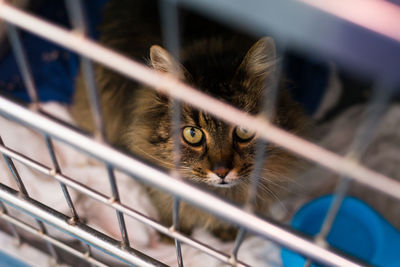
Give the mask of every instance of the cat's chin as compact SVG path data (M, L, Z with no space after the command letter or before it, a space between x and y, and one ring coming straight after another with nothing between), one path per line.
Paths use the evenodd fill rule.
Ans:
M229 188L234 186L235 185L237 184L235 183L219 183L217 184L212 184L212 186L222 188Z
M234 186L238 183L235 181L228 182L222 181L215 183L210 183L208 184L214 187L223 188L229 188Z

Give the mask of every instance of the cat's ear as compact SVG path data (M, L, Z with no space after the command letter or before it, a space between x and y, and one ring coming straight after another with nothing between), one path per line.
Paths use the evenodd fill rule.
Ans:
M239 67L239 70L251 84L259 86L263 86L262 83L265 83L268 79L273 77L275 73L276 57L276 50L274 42L272 38L268 37L263 37L254 44L249 50L246 54L242 62Z
M178 78L183 79L185 74L185 69L170 53L160 46L156 45L152 45L150 49L150 56L151 66L156 70L162 72L171 74Z

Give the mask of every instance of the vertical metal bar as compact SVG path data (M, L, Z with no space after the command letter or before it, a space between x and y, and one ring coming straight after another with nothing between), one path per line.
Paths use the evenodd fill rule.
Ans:
M387 84L383 82L377 84L374 88L372 99L366 109L363 115L364 116L363 123L359 127L357 131L348 153L347 157L359 160L364 153L376 133L377 126L381 117L382 117L387 109L387 105L392 95L394 90L393 85Z
M276 104L278 99L279 89L279 81L281 74L282 70L282 66L280 57L282 57L283 53L277 53L277 57L280 61L276 60L275 72L273 78L268 80L265 85L262 96L261 109L261 113L269 122L273 123L276 111ZM250 178L251 183L249 188L248 195L244 208L250 212L254 212L254 205L256 201L257 195L257 190L260 180L262 176L263 167L267 159L267 155L265 155L265 152L267 144L263 139L259 139L256 144L256 150L252 173L251 171ZM234 247L231 253L232 259L236 259L238 251L243 240L246 232L243 228L241 228L236 238Z
M246 230L244 228L240 228L240 229L236 237L233 249L232 249L230 261L232 265L236 265L237 261L237 255L240 247L243 241L246 234Z
M94 137L101 142L105 142L106 138L105 126L102 114L100 99L96 85L92 62L85 57L81 57L81 67L84 78L89 101L95 126L95 130ZM85 37L87 33L87 26L82 4L80 0L64 0L68 10L68 14L75 31L83 37ZM107 171L112 192L112 201L116 202L120 201L117 185L112 165L106 164ZM130 247L130 244L123 213L116 211L117 218L118 220L122 238L122 246Z
M179 135L180 127L180 119L181 109L179 101L173 100L172 103L172 129L174 149L174 170L172 174L175 178L180 179L180 176L178 171L180 164L180 133ZM179 230L179 207L180 203L178 198L174 196L173 211L173 223L172 228L175 230ZM175 239L175 243L177 258L178 266L183 267L183 261L180 241L177 239Z
M277 108L277 104L279 96L279 88L280 80L282 73L283 64L285 47L281 42L279 50L276 50L275 62L275 70L272 79L267 79L264 90L263 89L262 102L261 111L264 116L271 122L273 123Z
M179 210L180 202L178 197L174 197L173 210L173 221L172 230L179 230ZM181 248L181 244L179 240L177 239L175 239L175 243L177 258L177 262L179 267L183 267L184 266L183 261Z
M326 238L329 233L338 212L348 189L351 183L351 180L346 177L342 177L337 187L336 186L334 197L332 202L327 213L320 231L316 237L316 239L317 243L322 244L326 243Z
M20 193L21 194L24 196L28 196L28 193L16 168L11 158L3 154L3 157L16 183ZM4 146L4 143L0 135L0 145Z
M124 216L122 212L116 210L116 213L119 224L120 232L121 230L122 242L122 246L127 247L131 246L130 245L128 234L125 223ZM112 198L113 202L119 202L120 200L119 194L113 169L113 168L110 164L106 164L109 180L111 187L113 197Z
M59 257L54 247L50 242L46 241L45 242L47 247L55 262L55 263L59 263L60 261ZM47 229L43 222L37 219L35 219L39 227L39 232L43 234L48 235Z
M244 208L250 212L253 212L254 205L257 197L257 190L262 174L263 168L265 161L265 152L267 143L266 142L262 140L258 140L256 144L256 150L252 173L250 173L250 179L251 183L249 189L247 201Z
M267 79L263 92L261 106L261 114L271 123L273 123L276 111L276 104L278 99L279 89L279 80L281 75L282 69L281 58L280 61L277 60L273 79ZM257 190L258 185L260 180L263 168L266 159L265 151L267 144L264 140L261 139L257 141L256 148L255 158L254 162L253 169L250 175L251 184L249 189L247 202L245 206L248 209L252 211L254 202L256 200ZM283 53L277 53L277 58L282 57Z
M384 84L378 84L374 89L374 93L372 99L364 112L362 121L356 132L356 134L352 143L346 156L350 160L359 161L361 157L367 148L369 143L371 142L376 132L377 126L379 124L379 120L383 115L386 110L387 104L392 94L393 86L387 86ZM318 244L326 244L326 239L330 231L342 203L351 183L351 179L347 177L342 177L335 191L335 195L321 228L320 232L316 235L315 239Z
M8 226L10 227L10 230L15 239L15 242L18 247L21 243L21 238L16 228L12 223L8 222ZM4 214L8 214L7 208L6 207L2 201L0 201L0 212Z
M87 23L85 19L85 14L80 0L65 0L65 4L67 9L70 21L74 30L83 35L87 35Z
M307 259L303 267L311 267L311 266L313 262L309 259Z
M161 28L162 32L162 37L164 41L164 45L169 52L178 59L180 58L179 54L180 48L180 36L179 29L178 8L178 4L179 0L169 0L167 1L163 0L159 0Z
M178 171L180 164L180 123L181 109L179 101L173 100L172 103L172 129L174 149L174 169L172 174L175 178L180 179L180 175ZM180 202L178 197L174 197L173 210L173 221L172 230L179 230L179 208ZM175 243L177 258L178 266L183 267L183 261L180 241L177 239L175 239Z
M45 139L48 150L53 164L53 168L52 173L54 175L58 173L62 173L56 157L53 144L51 139L46 133L45 135ZM72 201L71 197L65 184L64 184L60 182L61 183L59 183L63 192L65 198L70 209L71 214L71 218L70 223L74 224L74 223L78 221L79 219L77 212Z
M180 36L179 32L178 9L178 0L167 1L163 0L159 0L160 17L162 33L165 46L168 51L178 60L180 59ZM171 99L170 103L172 126L171 133L172 131L174 150L174 158L175 170L178 170L180 163L180 140L181 108L181 102L175 99ZM176 173L176 174L178 178L178 174Z
M27 90L29 97L33 104L33 109L38 110L39 108L39 101L37 92L35 88L34 82L31 70L28 63L25 51L22 45L17 29L13 25L6 23L6 26L11 46L23 79L24 84Z
M97 140L104 141L105 139L105 127L103 119L99 96L95 80L95 77L93 69L93 65L91 61L85 57L81 55L81 70L84 78L85 86L89 101L95 126L95 131L94 135ZM87 35L87 26L82 4L80 0L65 0L65 2L68 12L69 17L72 24L76 33L84 37Z
M105 125L103 119L102 112L99 95L95 81L95 77L93 69L93 65L91 61L85 57L81 57L81 70L83 74L85 83L85 87L87 91L88 97L89 100L95 126L95 130L94 137L98 140L104 142L106 135Z
M159 0L160 17L163 39L167 50L179 61L180 56L180 36L179 31L178 8L178 0L167 1ZM172 128L171 130L173 138L174 168L172 174L175 178L180 179L180 176L178 171L180 167L180 142L181 106L180 101L171 98L171 107L170 105L171 112ZM173 211L173 224L171 228L174 230L179 230L179 208L180 202L178 198L174 196ZM183 267L183 261L180 241L175 238L175 243L178 266Z

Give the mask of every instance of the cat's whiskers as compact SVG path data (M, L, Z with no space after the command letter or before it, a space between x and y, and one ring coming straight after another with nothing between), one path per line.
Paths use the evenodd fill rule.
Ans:
M267 194L261 194L259 193L257 194L259 198L262 197L263 199L267 199L268 198L264 195L268 194L273 198L274 198L279 205L286 211L284 212L289 212L288 208L286 206L280 199L273 191L272 189L268 188L265 184L261 183L259 183L259 187L257 187L266 193Z
M301 184L296 178L296 176L286 175L283 174L276 171L273 171L269 169L264 168L263 170L266 174L267 173L271 174L271 176L280 180L282 180L286 182L290 182L295 184L295 185L300 187L304 187L304 184ZM271 179L265 178L268 179L268 182L273 182Z

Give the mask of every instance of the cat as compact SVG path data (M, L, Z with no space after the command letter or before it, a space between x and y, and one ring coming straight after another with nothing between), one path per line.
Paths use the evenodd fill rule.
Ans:
M188 11L180 10L181 32L182 39L179 61L162 47L162 43L158 7L154 1L141 1L119 0L110 2L105 9L104 20L101 29L101 43L127 56L147 64L156 71L169 74L200 90L255 116L261 112L261 103L264 87L276 78L276 54L274 40L269 37L263 37L258 40L245 34L215 23ZM230 125L183 102L181 109L181 159L179 173L186 180L236 205L243 205L247 200L250 181L249 177L253 165L257 136L241 127ZM170 99L143 85L137 83L101 66L96 66L96 78L100 93L106 127L107 140L167 170L173 170L173 140L171 132L171 120ZM267 144L266 149L266 159L254 206L257 213L265 215L267 208L276 198L301 164L297 157L272 144ZM183 202L180 206L180 230L188 234L196 226L205 227L224 240L230 240L234 234L234 226ZM305 135L309 124L300 105L293 101L285 90L280 90L274 122L281 127L298 135ZM79 76L71 112L80 126L93 132L93 123L84 89L83 79ZM160 215L161 222L167 225L172 224L172 197L153 188L148 187L149 194Z

